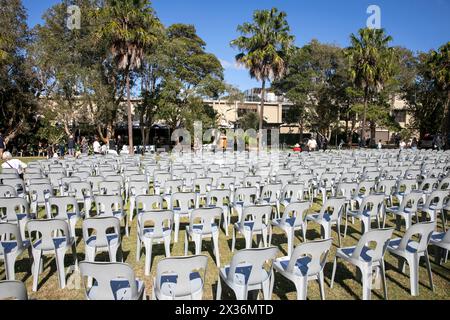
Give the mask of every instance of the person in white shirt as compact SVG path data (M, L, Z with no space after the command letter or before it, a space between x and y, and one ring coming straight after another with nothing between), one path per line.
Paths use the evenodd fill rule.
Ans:
M316 151L317 147L317 141L313 138L312 138L308 141L307 145L310 152Z
M382 141L380 140L377 146L378 150L382 150Z
M5 169L10 168L14 169L19 173L17 174L22 175L27 167L27 165L23 162L18 159L13 159L12 154L9 152L4 152L3 154L3 158L4 162L1 167Z
M402 140L400 143L400 150L404 150L406 148L406 144L405 141Z
M93 144L93 148L94 154L101 154L102 150L101 151L101 146L97 138L96 138Z

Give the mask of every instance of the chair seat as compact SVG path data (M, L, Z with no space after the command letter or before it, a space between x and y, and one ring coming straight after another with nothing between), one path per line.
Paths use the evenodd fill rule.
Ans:
M129 284L127 280L121 279L116 279L111 281L111 289L113 293L115 300L131 300L131 292ZM101 292L100 293L97 286L95 282L94 284L89 290L87 294L89 299L94 300L103 300L103 296ZM142 295L144 288L144 282L136 279L136 283L138 292L138 298Z
M315 214L309 215L306 217L307 220L312 221L319 223L323 221L330 222L331 220L331 216L329 214L325 213L321 219L319 214Z
M262 269L258 270L253 270L254 271L252 282L249 282L250 275L252 271L253 266L251 265L241 265L235 268L235 272L234 279L232 279L233 283L242 286L246 284L250 286L256 284L258 284L267 280L269 276L266 270ZM224 279L228 279L228 275L230 271L230 265L220 269L221 274Z
M285 220L286 224L290 226L290 227L294 227L296 219L295 217L290 217ZM281 226L282 220L283 219L275 219L272 221L272 225L277 226Z
M204 235L205 234L214 233L218 232L218 228L217 224L213 224L211 228L211 232L206 232L203 231L204 226L201 224L196 224L192 226L192 230L189 230L189 232L193 232L192 233Z
M73 243L74 239L73 237L70 238L70 242L68 245L65 237L55 237L57 238L53 238L53 242L54 246L50 247L43 247L43 245L41 239L40 239L33 244L33 248L36 250L40 250L44 251L53 250L66 247L69 245L71 245Z
M0 256L6 253L7 254L14 252L16 252L19 250L23 250L30 246L30 242L29 240L25 240L21 243L23 244L22 248L18 248L18 244L17 241L2 241L1 244L2 248L2 252L0 252Z
M154 232L154 228L152 227L148 228L144 228L143 231L143 236L146 238L153 238L155 237ZM163 228L163 237L168 236L171 234L171 228Z
M116 234L108 234L106 235L109 246L116 245L119 243L119 236ZM94 235L94 236L89 237L86 242L86 245L90 247L106 247L106 245L104 246L98 246L97 243L97 236Z
M348 247L346 248L338 249L336 254L337 256L346 260L351 260L356 247ZM360 255L360 259L365 262L372 262L373 256L374 251L365 245Z
M177 281L178 275L168 275L166 274L161 276L160 283L161 283L160 288L160 293L168 297L172 297L176 288ZM183 296L198 292L203 290L203 280L198 272L194 272L190 274L190 292L182 292L178 294Z
M293 273L298 276L300 277L304 277L308 275L308 271L309 269L308 265L311 261L310 257L306 256L306 257L299 258L296 262ZM288 267L290 262L290 258L288 257L278 258L274 263L274 265L282 270L286 271Z
M447 250L450 250L450 243L448 242L443 242L443 241L445 237L446 233L442 232L434 232L431 238L431 244L435 245L439 247L443 248Z
M391 251L395 252L399 252L398 248L400 244L402 239L398 238L399 239L395 239L391 240L388 246L388 250ZM406 251L409 253L416 253L417 251L418 245L419 243L415 241L409 241L407 246L406 247Z

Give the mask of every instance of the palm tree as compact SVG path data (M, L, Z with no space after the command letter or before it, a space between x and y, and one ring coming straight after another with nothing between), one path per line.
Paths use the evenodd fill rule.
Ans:
M130 152L134 155L133 136L133 128L130 79L132 72L141 67L145 48L155 45L157 40L157 31L161 26L161 24L155 15L149 0L106 0L106 4L94 15L100 19L100 28L97 33L97 38L102 39L107 41L110 51L118 69L123 71L126 79L127 102L129 147Z
M358 33L359 37L354 34L351 35L351 46L344 51L349 60L349 70L351 79L356 87L363 91L364 106L362 130L361 139L365 141L368 105L375 94L381 91L386 83L391 77L393 72L394 49L388 45L393 40L391 36L386 35L384 29L360 29Z
M428 61L428 66L431 77L435 81L438 88L445 94L444 111L444 115L442 123L442 129L443 137L448 145L448 135L450 132L450 42L448 42L440 48L439 51L432 51L430 57Z
M295 38L290 34L290 29L286 18L287 16L285 12L280 12L275 8L268 10L258 10L253 13L253 22L239 25L237 29L242 35L231 42L231 46L238 48L241 52L236 57L237 62L249 69L250 76L262 82L260 114L259 119L259 129L261 134L263 128L264 114L264 100L267 82L279 79L285 74L287 67L287 59L292 47Z

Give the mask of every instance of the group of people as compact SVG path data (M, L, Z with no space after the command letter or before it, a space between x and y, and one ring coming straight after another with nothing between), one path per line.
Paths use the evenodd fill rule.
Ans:
M311 137L307 142L304 149L298 142L295 146L294 145L293 152L301 152L305 151L314 152L320 150L326 150L328 147L328 140L325 138L318 138L318 140L317 140L313 137Z

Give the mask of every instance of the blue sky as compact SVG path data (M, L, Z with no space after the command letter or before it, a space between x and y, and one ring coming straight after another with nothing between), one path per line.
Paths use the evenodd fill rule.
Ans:
M450 9L450 0L291 0L152 0L153 5L161 21L166 25L174 23L186 23L195 25L198 33L207 43L207 50L213 53L220 59L225 68L226 81L243 90L260 85L250 78L247 71L234 65L234 57L237 53L228 43L239 35L236 31L237 25L251 20L254 9L268 9L272 7L276 7L286 12L291 29L296 38L296 46L302 46L315 38L322 42L337 44L341 46L347 46L349 41L349 35L366 26L366 21L369 16L366 12L369 5L377 5L381 8L382 20L382 26L394 38L393 45L399 45L407 47L415 51L427 51L431 49L436 49L450 39L450 20L448 16ZM61 1L53 0L22 0L28 11L30 27L40 22L42 14L50 7Z

